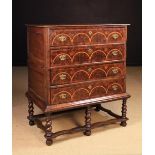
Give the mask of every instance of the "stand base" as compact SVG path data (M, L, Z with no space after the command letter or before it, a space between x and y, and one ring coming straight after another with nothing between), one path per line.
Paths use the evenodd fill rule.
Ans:
M97 105L97 111L101 111L100 110L105 112L114 117L114 119L109 119L111 120L104 121L93 123L91 125L91 129L92 129L103 126L112 124L121 123L119 124L124 127L128 124L125 122L129 119L127 118L121 118L123 117L114 113L110 110L105 108L100 105ZM48 138L46 137L45 136L46 140L46 144L49 146L53 144L53 138L55 138L62 135L67 134L72 134L78 132L82 132L85 134L83 135L90 136L91 134L91 130L87 131L86 125L82 126L81 126L66 130L59 131L54 133L52 131L52 133ZM46 126L42 124L44 123L42 122L44 122L46 118L46 114L42 113L44 114L34 115L32 116L34 117L29 118L28 116L29 122L29 123L31 126L35 124L38 125L36 126L46 132ZM50 113L51 117L53 114L53 113ZM57 113L61 113L59 112L55 112L54 114ZM60 112L62 113L66 113L66 111L64 112ZM95 110L96 112L96 109Z
M29 120L29 125L31 126L35 125L35 122L31 120Z

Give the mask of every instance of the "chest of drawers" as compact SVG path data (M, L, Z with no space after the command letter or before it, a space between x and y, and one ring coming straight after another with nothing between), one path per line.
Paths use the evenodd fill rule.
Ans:
M126 52L127 30L127 24L104 24L102 25L28 25L27 29L28 59L28 92L26 93L29 103L29 115L28 117L30 125L36 124L45 131L46 142L49 146L52 142L52 139L60 135L65 134L70 132L83 131L86 135L90 135L91 129L96 126L104 125L104 122L98 124L92 125L90 116L92 107L96 107L96 110L102 110L116 117L115 122L119 122L120 120L122 126L126 126L126 100L131 96L126 93L126 85L125 81L126 77ZM52 133L52 114L61 111L65 111L71 109L75 109L78 108L86 108L85 126L63 131ZM101 106L101 103L118 100L123 100L122 109L122 116L119 116ZM44 113L36 117L33 113L33 103L39 107ZM46 126L43 125L41 120L42 116L46 118Z

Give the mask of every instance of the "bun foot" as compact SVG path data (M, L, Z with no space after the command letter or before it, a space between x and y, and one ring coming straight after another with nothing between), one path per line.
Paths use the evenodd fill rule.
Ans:
M91 131L86 131L88 132L84 132L84 135L89 136L91 135Z
M51 146L53 144L53 140L46 140L46 145Z
M126 127L127 125L127 123L125 122L121 122L121 124L119 124L123 127Z
M30 120L29 123L30 127L31 126L35 125L34 121Z

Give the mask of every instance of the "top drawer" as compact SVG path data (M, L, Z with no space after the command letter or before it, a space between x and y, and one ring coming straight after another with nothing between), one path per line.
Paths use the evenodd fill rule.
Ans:
M53 29L55 30L50 29L50 46L63 46L82 45L98 44L115 43L122 43L126 42L126 27L115 28L109 27L102 27L98 28L94 28L76 29L77 28L71 29L57 29L59 30Z

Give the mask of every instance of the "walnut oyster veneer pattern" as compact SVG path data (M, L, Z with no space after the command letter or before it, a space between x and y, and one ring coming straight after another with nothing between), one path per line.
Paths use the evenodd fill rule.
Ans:
M27 30L28 56L28 90L26 94L29 102L29 115L28 117L30 126L31 125L37 124L37 126L45 131L46 144L51 145L55 137L65 134L83 131L86 136L90 135L93 128L108 124L120 122L122 126L126 126L127 117L126 116L126 100L131 96L126 93L126 86L125 82L126 76L126 52L127 30L127 24L103 24L101 25L28 25ZM68 111L71 109L75 109L79 108L86 108L85 125L67 130L63 130L58 132L52 132L52 114L57 113L60 111ZM91 125L91 109L96 106L96 111L102 110L116 118L105 122L98 122ZM117 100L123 100L122 109L122 117L109 110L102 107L101 104L107 102ZM33 102L45 113L37 115L34 115ZM43 125L43 121L45 121L45 125Z

